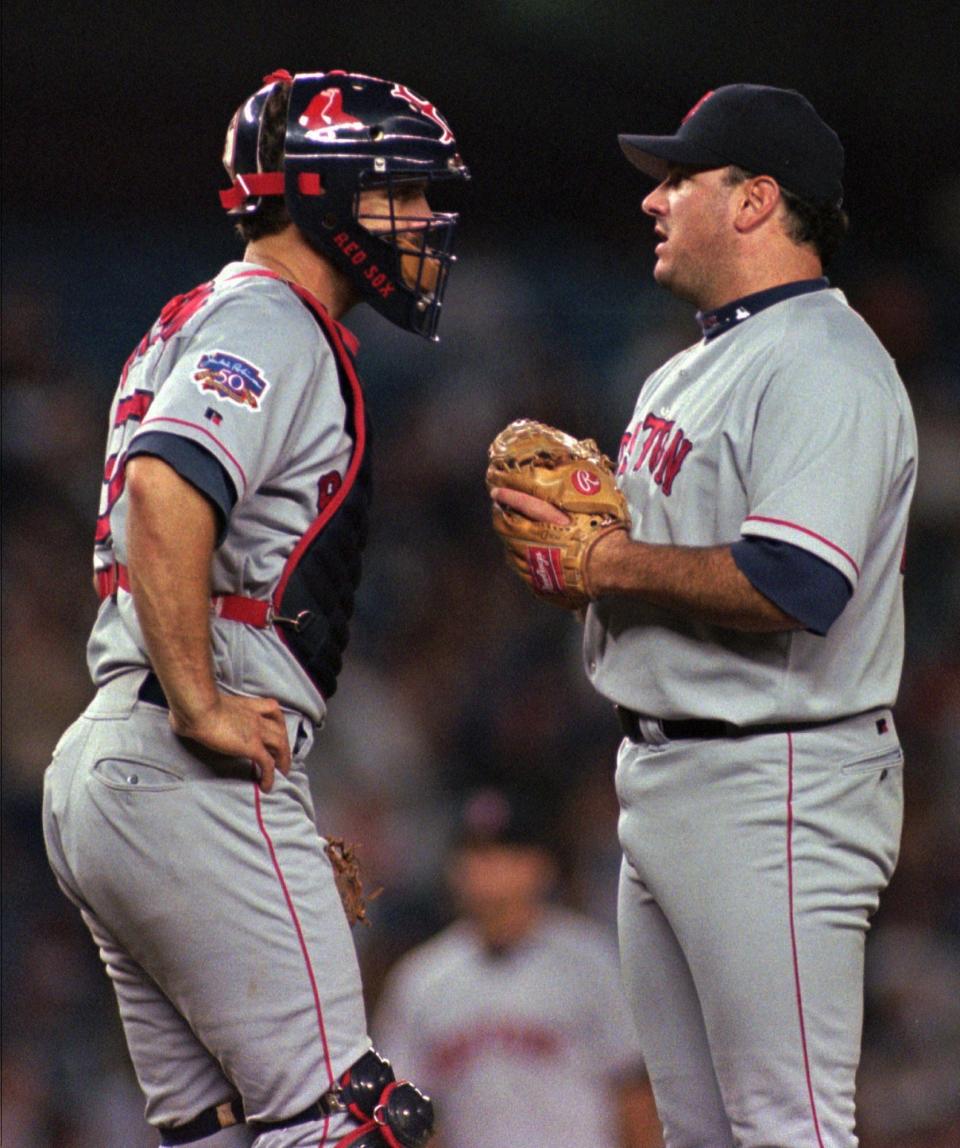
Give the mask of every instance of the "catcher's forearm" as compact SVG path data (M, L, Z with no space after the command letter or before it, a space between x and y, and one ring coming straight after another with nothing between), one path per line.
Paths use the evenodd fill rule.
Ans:
M650 544L631 541L625 531L616 531L598 541L589 556L588 570L592 595L634 595L656 605L687 614L692 614L712 624L743 631L774 632L801 629L802 625L757 591L735 564L728 545L701 548Z
M126 489L129 505L127 532L129 574L136 611L154 670L161 682L173 713L191 725L199 715L216 705L218 698L213 669L209 627L210 565L215 539L215 515L208 501L161 459L140 455L127 464Z

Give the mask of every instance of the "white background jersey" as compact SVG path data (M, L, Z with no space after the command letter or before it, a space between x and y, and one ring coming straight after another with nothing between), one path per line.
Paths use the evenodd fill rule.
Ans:
M903 659L902 563L916 466L916 431L906 394L894 365L872 332L837 290L825 289L778 302L715 338L702 341L673 358L644 384L620 449L619 481L631 509L634 540L697 547L732 543L749 534L785 541L829 563L850 582L854 595L824 638L805 631L759 635L720 628L634 599L609 597L591 605L586 622L584 654L588 675L600 693L643 714L661 718L716 718L740 724L829 719L894 703Z
M490 955L469 924L458 922L402 959L391 973L372 1029L376 1046L433 1097L437 1107L439 1129L445 1148L518 1148L522 1145L562 1145L566 1148L613 1148L617 1141L613 1084L617 1078L638 1072L642 1065L636 1034L621 990L615 942L593 921L559 910L549 912L532 936L507 954Z
M97 569L126 560L125 531L127 500L122 487L123 464L132 442L150 432L178 436L200 445L223 467L237 496L212 564L213 593L268 599L276 586L288 556L344 476L353 444L345 429L346 407L341 393L335 358L316 319L285 282L263 276L263 269L251 264L231 263L212 282L169 304L127 362L112 406L95 560ZM229 690L277 698L281 704L319 721L325 712L322 698L275 632L212 617L213 649L217 680ZM88 646L89 667L97 685L128 669L149 665L131 596L122 592L102 605Z

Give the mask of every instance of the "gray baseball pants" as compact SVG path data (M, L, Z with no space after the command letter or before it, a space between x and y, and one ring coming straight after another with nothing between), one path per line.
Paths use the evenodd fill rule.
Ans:
M278 773L271 793L263 794L239 762L236 778L214 773L201 747L173 735L165 708L137 700L141 672L111 681L62 737L46 774L43 817L48 856L63 891L79 907L114 986L131 1058L146 1099L146 1120L157 1126L183 1124L204 1109L240 1096L248 1120L274 1122L306 1110L370 1047L356 953L323 843L316 829L304 761L313 737L308 723L291 713L286 720L295 761L288 779ZM329 1118L262 1132L255 1140L258 1148L332 1144L356 1124L337 1113ZM255 1139L238 1131L237 1143Z
M850 1148L855 1145L854 1088L861 1043L865 938L871 916L896 864L902 817L902 755L889 711L880 711L821 728L738 738L621 743L615 780L621 807L619 834L624 853L619 896L619 927L624 978L669 1148Z

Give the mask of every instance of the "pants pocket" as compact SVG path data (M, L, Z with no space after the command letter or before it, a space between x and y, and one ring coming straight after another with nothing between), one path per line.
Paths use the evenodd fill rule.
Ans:
M879 752L873 752L865 756L844 762L841 766L841 772L845 774L853 774L868 773L901 766L904 760L902 748L898 745Z
M153 792L173 789L183 784L183 776L168 765L135 758L107 757L97 761L92 773L100 783L112 789L134 792Z

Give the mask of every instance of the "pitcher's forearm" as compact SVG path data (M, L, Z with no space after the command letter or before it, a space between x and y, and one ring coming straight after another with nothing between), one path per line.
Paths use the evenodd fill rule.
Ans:
M712 624L738 630L757 632L777 632L801 628L800 624L757 590L735 564L729 546L689 547L650 544L631 541L625 532L614 532L599 542L590 555L589 576L594 595L632 595L659 606L686 614L692 614Z

